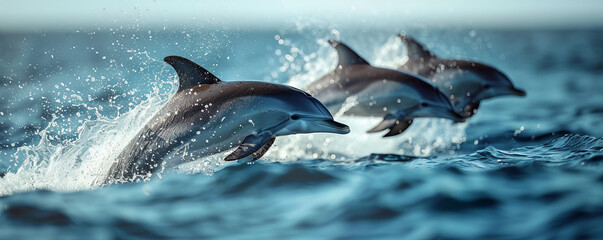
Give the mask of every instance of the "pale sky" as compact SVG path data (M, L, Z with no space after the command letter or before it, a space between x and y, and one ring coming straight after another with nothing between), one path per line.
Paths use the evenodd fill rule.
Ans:
M509 28L528 28L539 27L550 28L603 27L603 0L562 1L554 0L472 0L442 1L432 0L398 1L394 0L346 1L313 0L295 1L238 0L230 1L192 1L170 0L140 1L107 0L101 1L67 0L60 1L12 0L0 0L0 31L69 30L74 28L91 29L98 27L114 27L122 25L139 25L144 28L161 26L198 25L209 27L232 26L246 28L276 28L292 25L296 22L308 20L319 23L323 22L328 26L371 25L379 28L399 30L402 24L408 26L427 26L444 27L451 26Z

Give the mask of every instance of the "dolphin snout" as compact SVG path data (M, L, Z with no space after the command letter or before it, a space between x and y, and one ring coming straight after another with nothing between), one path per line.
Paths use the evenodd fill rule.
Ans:
M520 89L516 88L512 88L513 95L514 94L518 96L526 96L527 94L525 90Z
M350 128L346 125L335 121L331 119L313 119L307 121L314 123L317 128L314 130L317 132L325 132L341 134L346 134L350 132Z

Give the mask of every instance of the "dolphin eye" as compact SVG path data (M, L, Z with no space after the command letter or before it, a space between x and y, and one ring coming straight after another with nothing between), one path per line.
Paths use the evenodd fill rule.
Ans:
M292 115L289 117L293 120L298 120L299 118L299 116L297 115Z
M484 89L488 89L492 87L490 86L492 85L486 84L484 85Z
M429 106L429 104L425 102L422 102L421 105L421 107L425 107Z

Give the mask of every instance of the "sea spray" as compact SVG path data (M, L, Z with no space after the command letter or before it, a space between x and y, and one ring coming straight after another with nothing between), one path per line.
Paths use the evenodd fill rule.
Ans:
M163 106L169 97L169 93L162 93L160 87L154 85L151 92L146 95L146 99L126 113L113 118L100 115L94 120L85 120L77 130L77 135L76 139L58 140L52 135L48 134L48 129L55 125L56 115L50 122L47 127L39 131L40 141L36 144L19 147L13 157L15 162L23 161L13 172L10 168L4 178L0 180L0 195L6 195L11 193L41 189L56 191L72 191L92 189L103 184L108 172L109 168L121 151L154 114Z

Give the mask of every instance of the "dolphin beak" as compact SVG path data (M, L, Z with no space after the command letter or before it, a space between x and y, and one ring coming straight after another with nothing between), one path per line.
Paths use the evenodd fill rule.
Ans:
M315 129L312 131L319 132L335 133L340 134L346 134L350 132L350 128L346 125L335 121L331 119L309 119L306 121L313 123Z
M527 94L525 90L520 89L516 88L513 88L511 89L514 95L521 96L526 96Z

